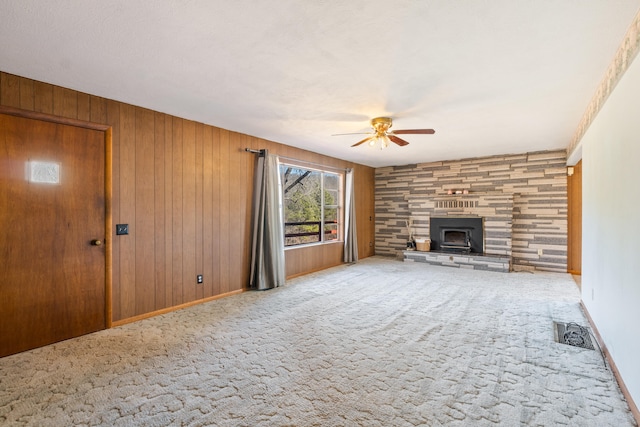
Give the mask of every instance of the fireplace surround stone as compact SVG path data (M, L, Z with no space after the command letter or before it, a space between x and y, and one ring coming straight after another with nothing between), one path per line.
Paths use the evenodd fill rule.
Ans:
M431 234L431 219L435 217L442 218L471 217L482 218L484 239L483 245L485 250L481 253L457 254L442 253L435 251L429 255L417 253L413 254L409 251L403 252L404 260L433 263L440 265L465 266L468 268L485 269L497 271L510 271L511 267L512 230L513 212L513 195L501 193L478 193L465 195L428 196L412 195L407 200L414 227L415 238L425 238L434 240ZM487 257L483 262L482 257Z
M428 196L412 195L407 199L410 214L413 221L415 238L430 238L430 223L431 217L480 217L484 219L484 254L491 255L511 256L512 242L513 194L497 193L477 193L466 195L438 196Z

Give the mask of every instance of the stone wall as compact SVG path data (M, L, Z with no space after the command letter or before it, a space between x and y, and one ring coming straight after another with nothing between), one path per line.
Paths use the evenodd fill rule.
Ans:
M405 221L411 217L410 203L431 198L435 201L472 199L485 195L503 194L513 198L513 217L511 225L511 249L513 270L540 270L566 272L567 210L566 151L553 151L438 162L380 168L376 169L376 254L397 256L398 252L406 248L407 232ZM448 189L469 191L469 195L447 196ZM424 229L424 218L412 218L418 227ZM485 244L488 249L493 244L485 238Z

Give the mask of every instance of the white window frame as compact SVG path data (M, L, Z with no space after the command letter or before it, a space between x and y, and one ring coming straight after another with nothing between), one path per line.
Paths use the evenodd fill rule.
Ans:
M318 245L344 242L344 191L345 173L340 170L323 169L315 167L311 167L305 164L299 164L293 161L281 161L279 174L282 174L284 169L288 167L320 173L321 193L323 196L319 199L321 200L320 213L321 218L319 228L320 240L318 241L288 245L286 243L286 232L287 228L286 224L285 213L286 206L284 193L286 186L283 181L282 186L283 212L283 218L285 234L285 250ZM324 195L325 187L325 175L328 174L338 176L338 205L325 205ZM326 240L325 230L325 209L337 208L337 239Z

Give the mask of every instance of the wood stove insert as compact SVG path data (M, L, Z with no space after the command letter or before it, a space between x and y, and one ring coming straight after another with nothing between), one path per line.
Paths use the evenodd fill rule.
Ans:
M483 217L430 217L430 229L431 249L435 251L462 253L471 253L482 254L484 250Z

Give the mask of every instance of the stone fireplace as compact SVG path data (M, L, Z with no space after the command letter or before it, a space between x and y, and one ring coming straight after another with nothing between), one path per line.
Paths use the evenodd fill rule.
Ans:
M414 222L414 238L430 239L429 216L479 216L484 218L485 255L496 254L510 257L514 270L567 272L567 199L566 150L549 151L443 161L376 168L375 221L375 254L401 257L407 241L406 219L412 218ZM463 255L445 254L454 258ZM457 190L462 190L463 194L455 194Z
M413 195L407 197L408 206L414 226L416 238L431 238L431 252L404 251L404 260L422 262L434 264L497 271L511 271L512 242L513 194L487 193L475 193L466 195L457 195L429 196Z

